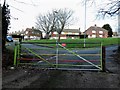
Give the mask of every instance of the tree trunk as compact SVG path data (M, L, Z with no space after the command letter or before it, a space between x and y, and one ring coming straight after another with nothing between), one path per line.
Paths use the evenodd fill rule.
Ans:
M46 34L45 38L48 39L49 39L49 34L46 33Z
M6 47L5 46L5 40L2 39L2 51L4 51Z
M60 42L60 35L62 34L58 34L58 42Z

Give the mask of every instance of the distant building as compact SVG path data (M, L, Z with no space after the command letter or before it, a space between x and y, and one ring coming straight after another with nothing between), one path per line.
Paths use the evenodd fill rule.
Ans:
M60 37L61 39L65 39L72 38L70 39L80 38L80 35L81 33L79 29L64 29L61 34ZM58 35L56 31L54 32L52 32L51 37L51 39L55 39L58 38Z
M118 33L117 32L113 32L112 38L113 37L118 37Z
M24 33L24 30L20 31L19 29L19 31L15 31L15 32L8 33L8 35L22 35L23 37Z
M41 31L36 29L33 27L31 28L26 28L26 30L18 31L13 32L8 34L9 35L19 35L24 36L24 39L27 40L40 40L42 37L42 32Z
M26 28L26 30L24 32L24 39L35 40L40 40L42 37L42 32L41 31L36 29L33 27L31 28Z
M108 31L107 30L102 28L95 25L96 26L92 26L87 29L84 33L89 36L87 37L89 38L107 38L108 36Z

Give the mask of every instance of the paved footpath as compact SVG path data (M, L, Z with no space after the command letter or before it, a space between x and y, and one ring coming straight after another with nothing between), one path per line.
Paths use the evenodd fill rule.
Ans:
M106 47L106 68L111 72L113 72L120 73L119 69L120 71L120 65L116 62L115 61L113 57L111 56L114 54L115 54L118 47L118 45L114 45Z

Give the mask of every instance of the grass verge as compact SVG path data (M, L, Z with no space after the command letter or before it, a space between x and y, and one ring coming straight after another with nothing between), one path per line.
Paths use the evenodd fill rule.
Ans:
M88 47L93 47L100 46L102 44L104 46L114 45L118 45L119 44L119 40L118 42L119 38L86 38L85 41L85 46ZM77 48L84 47L84 39L61 39L60 41L61 45L62 43L66 43L66 47L69 48ZM28 42L41 44L45 44L46 45L55 47L56 45L56 40L54 39L47 40L43 39L45 40L28 40L23 42Z

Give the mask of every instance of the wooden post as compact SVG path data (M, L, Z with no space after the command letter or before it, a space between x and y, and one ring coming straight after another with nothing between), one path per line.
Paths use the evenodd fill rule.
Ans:
M106 71L106 67L105 56L106 56L105 51L105 46L102 46L102 71L105 72Z

